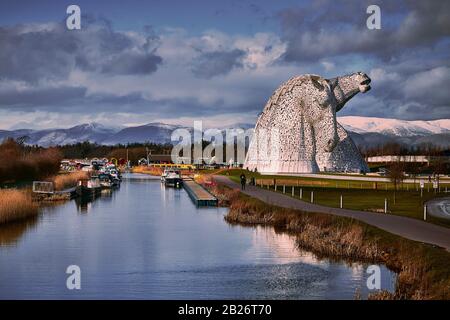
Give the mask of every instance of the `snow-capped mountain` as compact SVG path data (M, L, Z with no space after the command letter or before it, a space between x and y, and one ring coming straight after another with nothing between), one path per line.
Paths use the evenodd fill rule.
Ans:
M149 123L149 124L138 126L132 127L128 127L116 132L105 139L98 142L100 143L108 145L149 142L156 143L171 143L171 135L174 130L183 127L175 125L159 123Z
M349 116L342 117L338 117L338 121L346 130L358 133L368 133L370 132L402 137L419 136L434 134L450 133L450 119L445 119L429 121L416 120L414 121L401 120L384 118L369 117Z
M119 130L119 128L110 128L97 123L88 123L79 125L66 129L56 129L34 130L23 129L10 131L0 131L0 141L4 138L11 137L18 140L20 138L24 140L26 144L33 145L38 145L46 147L49 146L71 144L84 141L95 142L101 142Z
M192 134L193 128L172 124L154 122L143 125L126 127L110 127L95 123L83 124L66 129L57 129L35 130L26 129L14 130L0 130L0 141L7 137L11 137L15 139L22 138L27 144L47 146L70 144L87 141L108 145L151 142L158 143L170 143L173 130L180 128L186 129ZM450 147L450 119L446 119L430 121L411 121L366 117L347 116L338 118L338 122L344 126L358 146L367 147L384 144L390 142L395 142L412 146L426 143L430 143L443 147ZM238 128L246 129L252 128L255 124L238 123L219 130Z

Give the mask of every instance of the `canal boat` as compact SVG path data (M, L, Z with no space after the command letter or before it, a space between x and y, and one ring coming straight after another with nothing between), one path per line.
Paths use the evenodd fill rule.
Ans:
M90 178L92 179L87 179L79 180L76 188L76 192L78 196L85 197L95 197L101 194L101 187L100 182L98 178Z
M181 187L183 181L181 176L181 172L177 170L169 170L164 177L164 182L165 186L180 187Z
M102 173L98 175L98 177L100 184L103 189L107 188L111 188L116 187L120 185L120 180L112 176L111 174Z
M169 172L173 170L169 169L166 169L162 172L161 177L161 182L164 183L165 181L165 179Z

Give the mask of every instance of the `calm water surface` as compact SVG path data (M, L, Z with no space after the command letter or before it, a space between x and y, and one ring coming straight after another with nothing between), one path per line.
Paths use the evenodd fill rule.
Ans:
M90 203L68 202L62 205L44 209L39 218L0 228L0 298L24 298L39 299L54 298L71 299L78 298L95 299L99 298L126 299L132 298L163 299L353 299L357 290L365 297L368 292L366 285L366 265L335 263L317 259L313 254L296 249L294 237L284 234L277 234L272 228L266 227L253 228L228 225L223 218L227 208L196 208L184 190L165 189L158 180L153 180L146 176L131 174L126 176L119 190L106 194ZM78 265L81 269L81 290L67 290L65 269L70 265ZM393 291L395 275L382 266L382 288Z

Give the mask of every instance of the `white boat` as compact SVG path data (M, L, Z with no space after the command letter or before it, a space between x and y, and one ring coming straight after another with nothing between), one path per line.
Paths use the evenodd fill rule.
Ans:
M181 171L175 170L171 169L173 170L165 170L162 175L161 177L162 181L166 186L181 187L182 183Z
M161 182L164 182L165 181L165 177L166 177L170 170L171 169L165 169L161 175Z

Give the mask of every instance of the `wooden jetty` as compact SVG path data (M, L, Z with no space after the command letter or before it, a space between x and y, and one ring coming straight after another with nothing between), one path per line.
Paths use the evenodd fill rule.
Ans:
M214 196L202 186L197 183L191 178L183 178L183 188L185 189L192 200L197 206L218 206L218 199Z
M53 182L39 181L33 181L33 198L40 201L61 201L70 200L78 196L77 193L76 187L70 188L63 190L58 191L54 190L54 186Z

